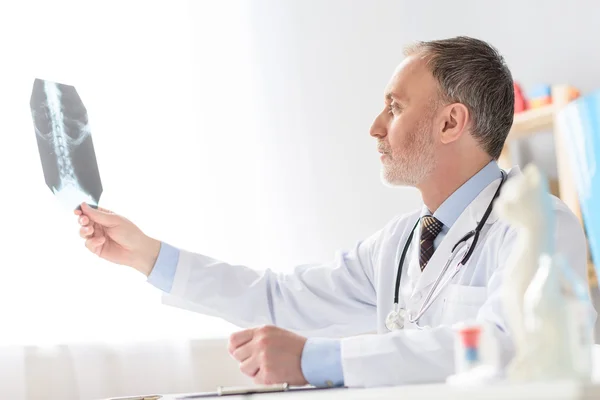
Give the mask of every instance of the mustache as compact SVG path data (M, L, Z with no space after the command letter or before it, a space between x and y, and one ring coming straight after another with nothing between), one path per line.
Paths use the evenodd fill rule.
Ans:
M391 149L383 142L378 142L377 144L377 148L378 152L386 154L389 154Z

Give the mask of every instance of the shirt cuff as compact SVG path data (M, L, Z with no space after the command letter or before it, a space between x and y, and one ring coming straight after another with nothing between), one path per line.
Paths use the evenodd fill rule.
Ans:
M323 387L344 386L343 372L341 360L341 341L336 339L314 338L310 338L306 341L301 358L301 367L303 375L309 384L318 387Z
M162 241L158 257L152 270L148 277L147 281L154 286L164 292L169 293L172 288L179 259L179 249L176 248Z

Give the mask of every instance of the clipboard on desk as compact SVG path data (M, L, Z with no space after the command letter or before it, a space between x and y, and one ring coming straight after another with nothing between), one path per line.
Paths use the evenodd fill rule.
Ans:
M264 394L272 393L295 392L318 390L334 389L334 387L326 387L304 386L292 387L286 383L282 384L250 386L230 387L218 387L216 392L209 392L177 396L172 397L172 399L164 399L167 400L191 400L214 397L220 397L241 395ZM343 389L339 387L336 389Z
M203 392L186 394L172 395L147 395L126 397L112 398L106 400L191 400L207 398L234 396L243 396L255 394L281 393L288 392L296 392L318 390L341 389L345 389L345 387L328 387L302 386L294 387L290 386L286 383L282 384L248 386L230 387L218 387L216 392Z

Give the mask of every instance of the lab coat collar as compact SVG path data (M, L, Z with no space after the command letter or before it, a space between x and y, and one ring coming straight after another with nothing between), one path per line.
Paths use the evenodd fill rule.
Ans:
M455 244L466 234L477 226L494 195L502 178L497 178L484 189L479 194L467 207L460 215L443 239L436 250L425 268L418 278L415 288L416 291L424 289L433 283L440 274L450 255ZM498 220L498 216L494 208L485 224L492 224ZM521 173L518 167L513 167L507 175L507 180ZM457 261L462 256L459 252L457 256ZM413 253L418 256L418 251Z

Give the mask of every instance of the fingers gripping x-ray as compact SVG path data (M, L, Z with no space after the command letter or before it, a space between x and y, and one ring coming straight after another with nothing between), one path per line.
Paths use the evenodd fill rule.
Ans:
M73 209L77 208L83 201L96 206L102 193L102 186L95 154L89 125L87 111L74 87L67 85L44 80L36 79L33 86L30 105L39 152L46 184L63 205Z

